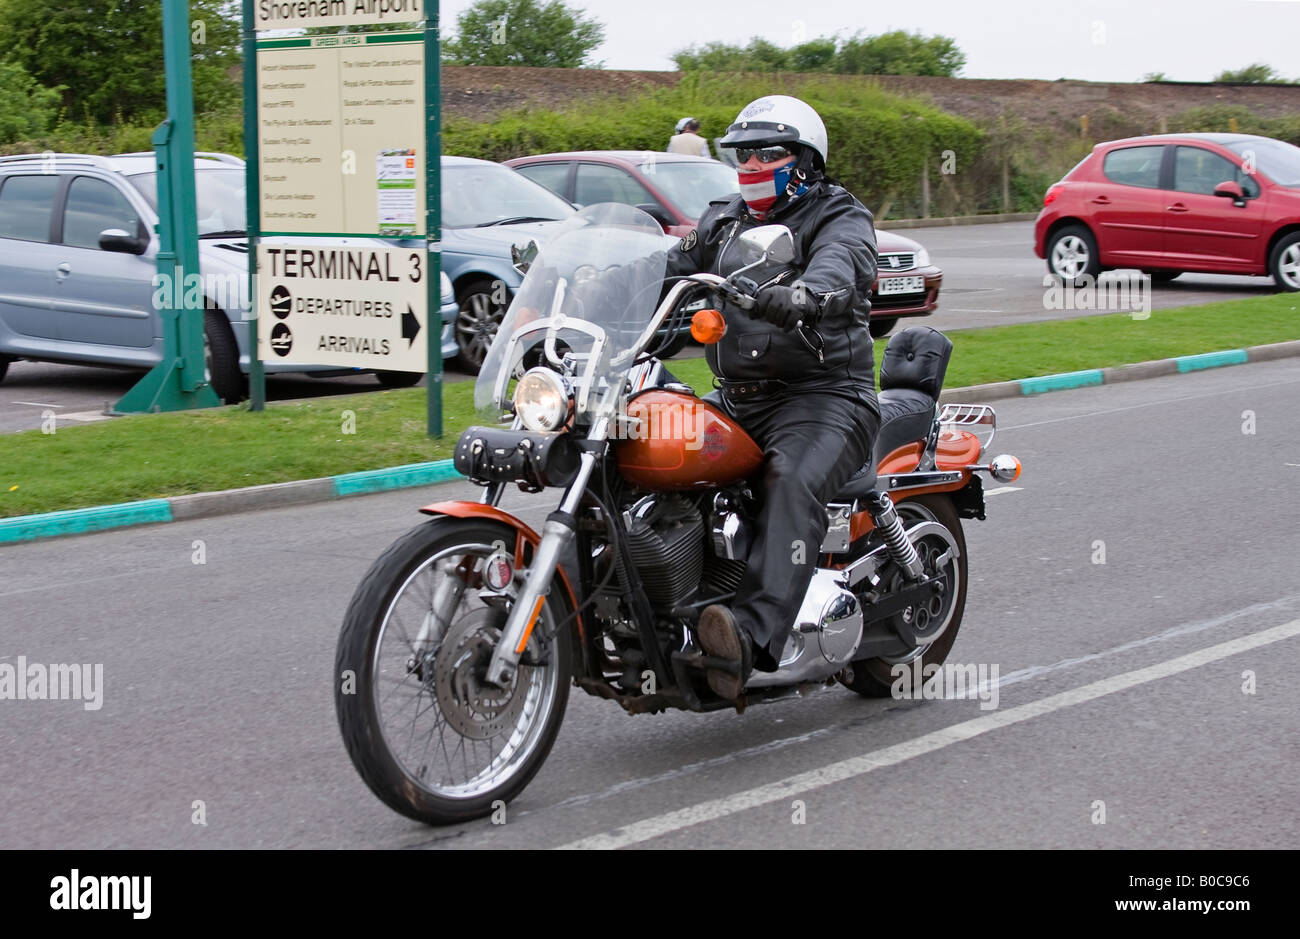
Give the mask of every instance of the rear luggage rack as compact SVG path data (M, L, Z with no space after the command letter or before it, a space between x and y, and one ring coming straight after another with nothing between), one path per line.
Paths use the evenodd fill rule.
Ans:
M986 425L991 429L987 439L981 441L983 452L990 448L996 432L996 415L994 409L987 405L950 403L942 406L939 413L938 420L941 425L953 426L965 429L978 425Z

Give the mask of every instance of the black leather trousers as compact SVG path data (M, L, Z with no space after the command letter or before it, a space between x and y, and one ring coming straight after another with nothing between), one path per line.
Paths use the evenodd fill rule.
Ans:
M723 404L765 452L760 509L745 573L731 608L737 620L754 640L756 669L774 671L800 605L811 582L828 525L824 504L867 460L879 428L879 417L865 404L833 393L782 394L761 400L736 401L723 397Z

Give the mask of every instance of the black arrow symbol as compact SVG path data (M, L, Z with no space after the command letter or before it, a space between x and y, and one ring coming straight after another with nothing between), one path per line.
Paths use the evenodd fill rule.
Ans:
M409 303L408 308L406 313L402 315L401 333L402 337L408 339L408 349L412 345L421 328L420 322Z

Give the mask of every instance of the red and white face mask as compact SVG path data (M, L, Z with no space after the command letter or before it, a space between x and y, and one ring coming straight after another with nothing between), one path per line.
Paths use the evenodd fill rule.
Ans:
M763 219L779 197L786 193L795 169L796 160L792 158L779 165L764 165L762 169L752 172L747 171L742 167L738 169L738 177L740 193L749 207L751 214L759 220ZM801 181L796 194L801 193L807 188Z

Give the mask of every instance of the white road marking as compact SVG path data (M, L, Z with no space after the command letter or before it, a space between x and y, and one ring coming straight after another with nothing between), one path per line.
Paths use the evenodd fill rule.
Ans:
M62 405L22 401L11 401L12 404L22 405L47 408L62 408Z
M1285 466L1300 467L1300 463L1284 463Z
M904 742L748 790L647 819L614 830L562 845L561 849L615 849L637 844L689 827L786 799L791 795L837 783L963 742L984 734L1190 670L1247 651L1300 635L1300 618L1281 625L1041 699L944 728Z
M1020 491L1025 487L1009 486L1004 486L989 490L984 492L985 497L1009 492Z

